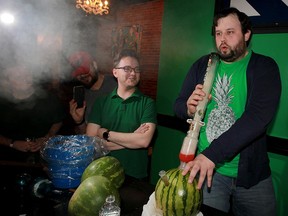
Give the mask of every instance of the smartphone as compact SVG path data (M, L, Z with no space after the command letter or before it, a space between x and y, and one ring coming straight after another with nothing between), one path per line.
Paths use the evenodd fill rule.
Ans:
M77 108L82 108L84 104L85 96L85 91L84 86L74 86L73 89L73 98L77 103Z

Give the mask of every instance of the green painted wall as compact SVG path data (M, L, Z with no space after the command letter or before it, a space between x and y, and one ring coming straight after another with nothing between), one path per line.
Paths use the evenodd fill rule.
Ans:
M215 1L207 0L198 1L196 0L182 0L181 2L173 0L164 0L164 12L162 34L157 97L157 108L159 113L169 115L174 115L172 108L186 74L192 63L201 56L214 51L214 44L211 32L212 21L214 13L214 7ZM252 42L252 49L257 52L273 57L277 62L280 68L283 88L279 109L276 116L269 128L269 135L288 139L288 115L286 110L288 109L288 57L287 53L288 43L288 33L283 34L254 34ZM158 127L158 132L152 157L151 182L155 185L159 179L158 173L161 169L166 170L179 166L178 154L180 150L185 133L159 126ZM286 187L288 175L288 157L276 154L269 153L274 183L276 191L278 206L278 216L288 215L288 210L284 203L288 204L288 188Z
M277 137L288 139L288 116L287 112L288 108L288 52L287 54L288 48L288 33L283 33L279 34L254 34L252 44L252 49L256 52L262 53L262 54L270 56L276 60L280 69L282 84L282 93L279 108L274 120L270 125L269 132L270 135Z
M204 54L211 52L213 49L213 41L211 35L211 27L214 7L212 1L205 0L203 1L199 1L185 0L180 2L172 0L164 0L164 12L162 32L159 73L158 80L157 105L159 113L173 115L172 104L177 95L185 75L191 65L191 63ZM211 8L206 6L208 1L211 4Z

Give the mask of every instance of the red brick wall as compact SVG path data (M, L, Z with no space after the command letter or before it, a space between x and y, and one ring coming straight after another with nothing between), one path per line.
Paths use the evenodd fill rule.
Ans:
M157 89L157 84L159 65L159 61L161 40L162 18L163 14L164 0L155 0L137 4L119 7L112 18L103 19L100 24L98 31L97 40L102 46L98 46L96 53L100 68L109 73L112 71L111 39L112 29L116 27L128 26L136 24L142 26L142 38L140 47L141 64L143 72L141 76L140 88L143 93L155 99L156 99Z

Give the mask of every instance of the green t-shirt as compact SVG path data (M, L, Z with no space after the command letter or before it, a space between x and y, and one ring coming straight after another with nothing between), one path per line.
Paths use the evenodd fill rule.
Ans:
M106 96L97 98L90 114L88 122L98 124L102 127L106 128L112 131L131 133L135 131L142 123L157 123L155 103L154 100L143 94L137 89L130 97L124 100L117 95L117 88L113 92ZM109 155L116 157L121 163L124 168L126 174L136 178L143 178L147 176L148 160L148 154L147 149L129 149L125 148L125 149L111 151Z
M249 51L248 55L239 61L228 64L222 61L221 60L217 70L211 93L212 97L211 101L208 103L204 121L205 125L201 129L199 139L198 152L201 152L210 145L213 140L218 138L223 133L229 129L243 113L245 108L247 95L246 69L252 53ZM226 176L235 177L237 176L239 159L240 155L239 154L232 158L222 163L216 164L216 171Z

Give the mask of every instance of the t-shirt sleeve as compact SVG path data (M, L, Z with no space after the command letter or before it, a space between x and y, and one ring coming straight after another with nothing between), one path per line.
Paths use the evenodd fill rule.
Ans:
M141 124L146 123L153 123L157 124L157 118L156 105L154 100L150 98L147 97L146 100L145 107L141 120Z

